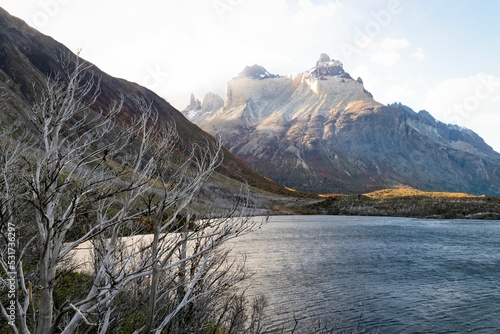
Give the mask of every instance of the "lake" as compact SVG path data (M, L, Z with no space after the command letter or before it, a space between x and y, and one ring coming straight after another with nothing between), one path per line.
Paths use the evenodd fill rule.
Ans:
M299 323L298 334L315 326L318 322L340 331L366 333L500 333L500 222L477 220L432 220L380 217L323 216L276 216L258 230L232 242L234 252L247 254L247 268L254 274L248 296L263 294L267 298L266 319L269 330L294 327L294 317Z

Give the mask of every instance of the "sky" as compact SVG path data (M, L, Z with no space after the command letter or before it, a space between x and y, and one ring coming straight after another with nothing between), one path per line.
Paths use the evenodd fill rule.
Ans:
M354 78L361 77L367 90L382 104L400 102L417 111L425 109L440 121L466 127L476 132L496 151L500 152L500 56L499 19L500 1L492 0L198 0L85 0L0 0L0 6L40 31L64 44L73 51L81 50L81 56L109 74L136 82L151 89L182 111L188 104L191 93L201 100L208 91L224 95L226 83L247 65L259 64L275 75L297 74L313 67L322 52L342 62L346 71Z

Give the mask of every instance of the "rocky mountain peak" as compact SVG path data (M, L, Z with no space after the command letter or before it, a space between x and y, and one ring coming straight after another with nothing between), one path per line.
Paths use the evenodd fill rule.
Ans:
M429 121L432 122L436 122L436 120L428 111L424 110L421 110L418 112L418 116L419 114L420 116L425 118Z
M255 64L251 66L246 66L242 72L240 72L236 78L243 78L256 79L263 80L261 79L276 78L280 76L278 75L272 74L267 71L264 67L256 64Z
M210 92L205 95L201 108L203 112L208 112L216 110L223 107L224 105L224 100L218 95Z
M326 53L322 53L319 59L316 63L316 67L315 67L308 71L307 75L316 77L321 80L328 76L336 76L348 79L353 79L346 71L345 73L342 62L330 58Z
M197 99L195 97L193 93L191 93L190 102L186 109L193 110L200 110L201 108L201 102Z
M330 58L327 54L321 54L315 67L295 77L282 76L274 79L263 67L256 65L247 68L235 79L227 83L224 102L219 96L211 95L203 100L202 112L184 111L185 116L208 132L219 131L223 134L223 143L232 153L269 178L295 189L323 193L341 192L358 193L391 187L397 184L405 184L416 188L435 191L451 191L495 195L500 194L500 154L496 153L476 134L469 130L437 121L426 111L416 112L401 103L386 105L377 102L365 88L361 78L353 79L344 70L342 62Z

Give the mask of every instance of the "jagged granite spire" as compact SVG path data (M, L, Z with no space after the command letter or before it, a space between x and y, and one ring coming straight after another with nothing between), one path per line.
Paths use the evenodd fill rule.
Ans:
M192 110L200 110L201 108L201 102L197 99L195 97L193 93L191 93L190 102L190 103L187 107L187 109Z

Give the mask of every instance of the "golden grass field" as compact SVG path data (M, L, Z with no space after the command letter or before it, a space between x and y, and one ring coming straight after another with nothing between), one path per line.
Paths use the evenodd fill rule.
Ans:
M406 186L401 186L401 187L390 189L385 189L372 192L364 194L365 196L376 199L381 199L399 197L418 197L441 198L474 198L479 196L477 196L465 193L445 192L431 192L423 191Z

